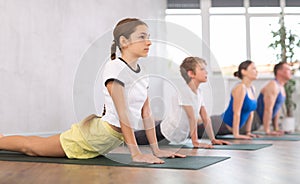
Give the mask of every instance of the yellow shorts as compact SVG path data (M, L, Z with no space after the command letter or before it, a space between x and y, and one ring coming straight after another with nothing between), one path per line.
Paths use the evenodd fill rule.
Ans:
M82 121L76 124L72 125L71 129L64 132L60 135L60 141L63 149L68 158L86 159L95 157L101 155L103 155L107 153L118 146L123 143L124 139L122 134L112 129L107 122L103 121L98 117L94 117L86 124Z

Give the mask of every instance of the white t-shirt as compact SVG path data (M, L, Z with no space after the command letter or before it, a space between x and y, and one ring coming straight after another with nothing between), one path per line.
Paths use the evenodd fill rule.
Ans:
M136 129L142 129L143 127L142 119L141 114L141 110L146 100L148 95L149 77L143 71L138 64L138 68L136 71L129 66L126 62L120 58L115 60L107 62L103 71L103 76L102 74L103 81L105 85L112 80L119 82L120 84L124 86L125 97L126 105L129 109L129 120L131 124L131 128ZM102 119L115 126L120 127L120 123L118 114L115 107L112 99L106 87L103 88L104 94L104 103L106 108L106 112Z
M171 142L176 143L180 143L184 141L188 138L190 131L190 127L188 117L184 109L183 110L183 105L188 106L192 106L194 111L195 117L197 121L199 118L199 114L201 106L204 106L204 100L199 87L197 91L197 94L195 94L183 79L176 83L178 91L174 97L172 103L171 108L166 117L161 123L161 131L165 138Z

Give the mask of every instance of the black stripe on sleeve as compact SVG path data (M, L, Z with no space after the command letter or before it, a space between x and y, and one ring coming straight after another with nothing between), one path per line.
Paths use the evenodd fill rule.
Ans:
M108 83L112 81L119 83L120 85L124 87L126 85L121 81L117 79L111 78L109 80L108 78L105 82L105 86L107 86Z

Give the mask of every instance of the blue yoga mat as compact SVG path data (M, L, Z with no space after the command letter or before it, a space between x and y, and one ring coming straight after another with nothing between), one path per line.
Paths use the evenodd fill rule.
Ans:
M163 164L154 164L138 163L132 162L129 154L108 154L106 157L102 156L90 159L73 159L63 158L41 157L37 157L27 156L23 154L15 152L0 151L0 160L3 161L26 162L32 162L53 163L66 164L89 165L112 166L134 167L153 168L177 169L196 170L212 165L230 158L231 157L209 156L188 156L185 158L172 158L174 159L168 158L164 159L165 163Z

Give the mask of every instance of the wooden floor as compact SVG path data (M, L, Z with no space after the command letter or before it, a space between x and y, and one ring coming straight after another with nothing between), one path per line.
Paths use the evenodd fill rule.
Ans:
M87 184L91 183L95 184L116 183L136 183L141 184L176 183L222 183L241 184L254 183L271 184L300 183L300 141L246 141L236 140L235 143L272 143L273 146L254 151L217 150L189 149L182 149L178 152L189 155L228 156L232 158L218 163L199 170L186 170L164 169L121 167L93 166L38 163L12 162L0 161L0 184L21 184L25 183L32 184Z

